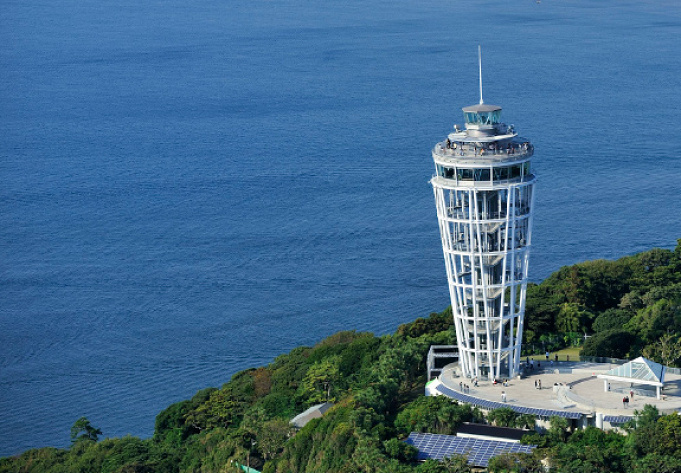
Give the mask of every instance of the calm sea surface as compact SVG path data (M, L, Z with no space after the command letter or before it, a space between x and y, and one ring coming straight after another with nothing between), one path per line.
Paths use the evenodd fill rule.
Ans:
M264 364L295 346L314 343L335 331L354 329L386 334L402 323L449 305L432 191L428 183L433 170L430 149L462 120L461 106L477 103L477 44L482 44L485 101L503 106L503 118L536 145L534 166L539 179L530 272L537 282L561 266L588 259L613 258L657 246L671 249L681 234L681 2L612 0L432 1L343 0L339 2L279 0L215 0L144 2L128 0L5 0L0 11L0 414L0 456L33 447L68 445L70 425L85 415L108 436L151 435L157 412L207 386L219 386L238 370Z

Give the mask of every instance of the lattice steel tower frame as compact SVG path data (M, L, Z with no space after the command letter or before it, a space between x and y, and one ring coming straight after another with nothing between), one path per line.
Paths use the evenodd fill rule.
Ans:
M458 347L460 368L464 376L492 379L515 376L519 372L533 212L535 176L530 166L534 148L530 142L516 134L513 127L500 122L501 107L483 104L481 84L480 104L463 108L466 129L461 129L456 125L445 141L437 143L432 152L437 174L430 180L434 191Z

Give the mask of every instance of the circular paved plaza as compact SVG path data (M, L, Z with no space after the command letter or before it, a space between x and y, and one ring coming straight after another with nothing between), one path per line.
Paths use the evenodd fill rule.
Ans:
M635 410L640 410L647 404L655 405L662 414L681 411L681 375L666 374L661 400L655 397L655 390L649 387L622 382L610 381L610 391L606 391L604 380L596 377L619 365L600 363L559 362L527 372L520 378L509 379L505 387L501 382L495 385L489 381L479 381L476 388L471 380L458 375L458 363L445 366L438 380L449 389L478 399L500 403L504 402L510 406L525 407L592 414L596 412L612 416L633 416ZM629 396L632 390L634 394L627 406L623 405L623 396ZM462 392L460 384L470 386ZM541 382L541 389L536 387Z

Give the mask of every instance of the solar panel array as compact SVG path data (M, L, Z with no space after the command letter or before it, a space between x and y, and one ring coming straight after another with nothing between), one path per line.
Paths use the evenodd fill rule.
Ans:
M467 455L469 464L481 467L487 467L490 459L495 456L505 453L531 453L536 445L524 445L512 442L497 441L437 434L417 433L412 432L405 442L416 447L419 451L417 459L422 460L432 459L441 460L454 454Z
M569 419L580 419L583 415L578 412L574 412L558 410L536 408L512 405L513 404L501 403L477 398L458 392L440 384L436 389L441 393L451 398L486 409L509 408L521 414L529 414L537 416L547 416L545 417L557 416Z
M634 417L628 416L604 415L603 420L612 424L622 424L627 422L633 418Z

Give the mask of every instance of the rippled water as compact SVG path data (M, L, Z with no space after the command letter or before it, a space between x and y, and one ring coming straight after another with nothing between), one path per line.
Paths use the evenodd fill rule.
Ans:
M44 2L9 0L0 9L0 407L0 454L12 454L33 446L67 446L70 425L84 414L108 436L151 435L156 412L204 387L221 385L237 370L266 363L280 353L346 328L388 333L399 324L449 305L430 179L433 170L430 148L462 120L460 108L477 102L477 45L482 43L486 102L504 106L503 118L535 143L534 168L540 176L530 270L537 281L561 266L586 259L619 257L655 246L672 248L681 232L678 112L681 108L681 6L678 2L572 1L389 2L382 0L301 3L289 0L154 2L67 0Z

